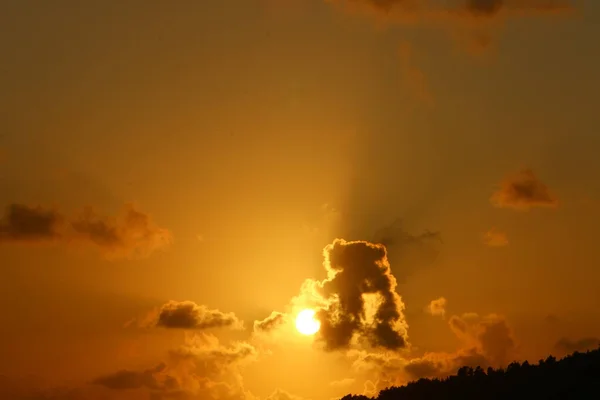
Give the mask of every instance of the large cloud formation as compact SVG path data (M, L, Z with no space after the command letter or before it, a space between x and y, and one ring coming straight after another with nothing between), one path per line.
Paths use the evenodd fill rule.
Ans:
M457 336L465 341L465 345L476 350L476 351L484 356L487 361L486 365L497 366L505 365L513 361L516 354L516 343L512 331L504 317L494 314L482 317L474 313L468 313L461 316L452 316L449 321L450 327Z
M163 249L172 244L172 235L170 231L156 225L148 215L130 204L126 205L121 215L115 218L98 215L92 208L87 208L74 218L68 218L56 209L14 203L7 206L5 214L0 220L0 243L20 243L24 244L45 243L88 243L94 245L109 259L147 257L155 251Z
M326 350L348 349L355 338L368 346L393 350L407 347L407 326L403 313L404 305L396 290L397 282L391 272L387 257L385 246L364 241L346 241L342 239L337 239L324 249L324 265L328 275L327 279L313 286L325 300L326 305L319 309L316 316L321 322L319 336L324 342Z
M150 395L150 400L175 399L187 400L208 399L231 400L258 400L260 399L245 388L242 372L246 366L259 360L261 352L250 343L243 341L234 341L228 344L222 344L215 335L201 333L187 336L183 345L168 352L166 359L155 367L141 371L127 370L118 371L96 378L92 383L109 389L114 393L136 393ZM301 400L300 398L278 388L270 395L265 400Z
M151 399L165 399L169 398L186 399L206 399L213 398L227 400L240 400L254 397L245 390L240 370L246 365L257 360L258 352L253 346L246 342L234 342L228 345L222 345L215 336L202 333L187 337L185 344L170 351L166 360L153 368L140 371L123 370L102 376L92 381L96 385L100 385L115 391L125 391L140 390L151 395Z
M349 358L353 360L352 365L357 373L364 373L371 379L371 383L377 390L388 386L404 384L408 381L426 377L431 378L440 378L456 373L459 368L463 366L486 368L490 366L495 367L505 366L517 357L517 346L511 329L507 322L502 316L491 314L483 317L473 313L466 313L460 316L453 315L448 322L449 327L462 343L461 347L453 352L427 352L421 355L404 355L396 352L385 352L356 349L350 350L347 354Z
M524 169L513 175L506 177L500 184L498 188L491 196L490 201L495 207L504 208L526 211L535 207L539 207L554 208L558 206L558 200L544 183L539 180L532 170L528 169Z

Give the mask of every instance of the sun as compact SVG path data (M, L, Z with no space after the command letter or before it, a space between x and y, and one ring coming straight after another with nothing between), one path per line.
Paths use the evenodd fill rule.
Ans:
M298 332L304 335L312 335L317 333L320 328L320 322L314 318L315 314L315 310L309 309L304 309L297 315L295 323L297 328Z

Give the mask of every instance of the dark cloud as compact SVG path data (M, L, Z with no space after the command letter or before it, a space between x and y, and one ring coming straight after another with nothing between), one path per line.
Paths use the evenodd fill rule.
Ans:
M449 327L462 341L461 347L454 352L431 352L415 357L408 353L404 354L397 352L377 352L361 350L351 350L347 355L354 360L352 366L358 372L368 372L375 381L378 389L396 385L403 385L408 381L423 378L442 378L456 373L460 367L465 366L486 368L490 366L496 367L505 366L514 359L516 347L512 332L504 318L493 314L483 317L473 313L468 313L461 316L452 316L449 320Z
M107 258L134 258L145 257L157 250L163 249L172 243L172 234L166 229L156 226L148 215L138 210L132 205L127 205L122 215L117 218L111 218L99 215L91 208L87 208L75 218L69 219L56 210L39 206L29 206L15 203L8 206L4 216L0 221L0 242L9 243L20 242L24 243L57 242L72 245L78 243L89 243L100 249Z
M410 360L404 368L404 372L407 372L409 380L424 378L442 378L456 373L460 367L466 366L474 368L478 366L485 368L490 365L489 360L476 348L461 349L453 353L426 353L423 357Z
M549 314L544 317L544 322L551 325L555 325L559 323L560 323L560 319L557 315L553 314Z
M432 265L439 255L442 242L441 232L427 230L420 234L412 234L407 232L403 226L402 220L396 219L389 225L383 227L376 231L372 238L372 242L381 244L386 247L387 255L394 277L401 283L405 283L408 277L414 273L420 268Z
M382 244L387 248L391 248L399 246L403 246L412 244L421 246L428 241L442 242L440 232L426 230L426 231L418 235L414 235L409 233L404 230L402 220L400 219L396 219L390 224L380 229L374 234L373 241Z
M251 396L244 387L241 371L248 363L255 362L258 358L259 354L256 348L247 342L234 342L228 345L222 345L215 336L204 334L199 334L188 338L187 343L177 349L170 351L167 364L174 371L176 377L181 384L181 389L196 396L192 398L204 399L213 398L228 400L244 400Z
M442 369L440 364L428 359L418 359L420 360L415 360L407 364L404 369L411 377L415 379L422 378L432 378L440 376L441 371Z
M244 387L240 369L249 362L255 361L258 354L257 350L250 344L243 342L234 342L229 345L222 345L214 335L199 334L187 337L185 344L170 351L165 361L154 368L140 371L123 370L97 378L92 383L108 388L116 393L121 392L139 390L152 400L165 399L202 399L245 400L249 398L254 398Z
M286 315L282 313L274 311L270 316L262 320L254 322L254 332L267 332L272 330L276 328L284 323L286 318Z
M493 205L500 208L509 208L519 210L528 210L535 207L548 207L553 208L558 206L558 201L546 185L539 180L532 170L524 169L501 182L497 191L491 196L490 200Z
M472 348L468 349L462 349L455 353L451 359L452 371L451 369L450 373L456 373L458 369L463 366L466 366L474 368L478 366L486 368L492 365L488 357L484 354L477 348ZM505 366L499 364L495 366Z
M513 361L513 357L516 346L512 333L505 319L497 317L485 319L479 323L479 332L478 337L483 355L487 357L493 365L505 365Z
M77 233L103 250L107 256L120 258L135 257L145 257L157 250L162 249L171 244L172 236L168 230L156 226L148 215L138 210L132 205L126 205L122 214L117 218L109 218L98 215L92 208L87 208L72 222L72 226Z
M570 14L574 8L574 0L450 0L442 1L420 0L324 0L340 5L355 12L364 13L381 19L386 23L402 24L414 27L423 27L446 31L452 37L459 40L462 47L471 52L479 53L490 48L493 42L494 34L503 23L509 18ZM417 93L428 94L424 99L430 102L432 98L427 90L425 75L417 72L416 68L410 73L414 79L411 83L417 88Z
M323 341L327 350L347 349L356 335L371 346L389 349L398 349L407 346L407 326L403 313L404 306L400 297L396 292L396 280L390 270L385 247L380 244L375 244L364 241L354 241L348 242L338 238L324 249L325 265L329 278L319 283L319 291L327 302L327 306L321 308L316 316L321 322L319 336ZM366 295L374 295L378 302L369 304L366 300ZM372 322L367 319L372 310Z
M237 329L242 328L243 324L233 313L227 313L214 309L210 309L203 305L198 305L191 301L184 301L180 302L174 301L170 301L162 306L153 322L155 326L174 329L195 329L200 330L204 329L228 327Z
M44 384L41 379L30 375L21 378L13 377L8 377L0 375L0 399L5 400L124 400L123 397L117 397L111 394L109 390L103 387L92 385L55 386ZM147 393L136 393L130 392L126 400L148 400Z
M30 242L51 241L56 240L61 238L61 232L65 219L59 212L39 206L31 206L20 204L10 204L6 209L4 217L0 221L0 242Z
M402 21L412 21L437 20L460 19L468 16L476 18L496 16L502 12L509 14L527 13L532 14L542 14L562 12L572 9L572 2L568 0L450 0L443 2L434 2L426 0L333 0L337 3L350 4L358 6L364 6L364 9L373 10L389 17L394 17Z
M503 6L505 0L466 0L466 9L471 13L477 15L492 15L498 12Z
M595 349L600 347L600 338L592 337L587 337L576 340L572 340L568 338L564 337L557 341L555 348L558 350L570 353L577 351L582 352Z
M122 390L146 388L153 390L174 390L177 386L177 382L173 377L166 375L160 376L166 370L166 364L162 363L154 368L142 371L121 370L111 374L99 377L92 381L92 384L103 386L110 389L117 390Z
M409 379L444 377L456 373L459 368L463 366L486 368L490 366L498 367L505 366L514 359L516 347L512 332L505 319L493 314L485 317L481 317L473 313L468 313L461 316L452 316L448 322L451 329L463 342L463 346L455 352L449 353L427 353L423 356L411 359L400 365Z
M452 316L449 321L450 327L457 336L465 341L466 348L476 349L477 355L481 355L487 360L487 364L494 366L501 366L507 364L512 361L516 355L516 345L512 331L507 322L503 317L493 314L483 317L473 313L468 313L461 316Z
M372 243L382 244L386 247L387 255L393 275L399 283L406 283L407 279L418 270L432 266L440 253L443 242L440 231L426 230L419 233L408 232L404 227L402 219L397 218L384 225L373 225L370 217L362 212L343 211L324 204L321 211L323 212L322 219L327 219L327 222L313 223L306 228L316 232L322 231L320 239L329 242L332 237L343 237L347 240L366 240ZM369 205L362 204L348 207L353 210L369 208Z
M449 325L453 332L459 336L466 334L468 326L466 322L461 318L457 316L452 316L449 320Z
M379 353L357 352L351 355L355 360L352 365L358 372L369 372L376 382L377 389L405 384L410 381L422 378L442 378L456 373L461 366L469 366L473 367L480 366L485 367L489 365L489 360L476 348L465 348L451 353L442 352L426 353L419 357L412 357L398 353Z

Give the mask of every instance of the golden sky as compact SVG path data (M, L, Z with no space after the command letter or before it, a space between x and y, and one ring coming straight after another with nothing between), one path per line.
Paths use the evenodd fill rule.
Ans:
M3 307L0 336L0 398L20 400L36 395L52 400L298 400L329 400L350 393L374 394L379 389L420 377L444 376L464 364L492 366L584 349L599 343L600 273L596 237L600 223L600 78L600 52L595 50L600 32L600 2L589 0L231 0L25 1L0 1L0 292ZM294 321L303 309L314 310L319 332L302 336Z

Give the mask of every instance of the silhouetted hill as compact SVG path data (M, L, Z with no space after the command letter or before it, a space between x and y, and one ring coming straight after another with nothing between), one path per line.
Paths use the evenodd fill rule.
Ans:
M540 360L538 364L530 365L527 361L523 363L513 362L505 369L488 369L464 367L460 368L457 374L443 379L421 379L400 387L391 387L381 391L376 400L436 400L441 399L456 400L523 399L600 399L600 348L586 353L576 352L558 361L552 355L545 360ZM341 400L369 400L367 396L347 395Z

